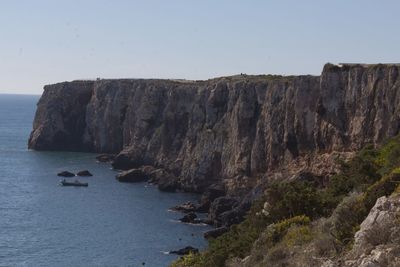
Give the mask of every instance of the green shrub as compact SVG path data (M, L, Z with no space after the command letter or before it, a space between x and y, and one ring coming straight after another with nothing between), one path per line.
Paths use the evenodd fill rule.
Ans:
M394 168L399 166L400 164L400 135L393 138L384 144L379 151L379 152L376 158L376 163L382 167L380 171L382 175L389 173Z
M326 189L328 194L338 197L338 199L342 199L347 194L355 189L362 191L370 184L377 180L382 176L378 173L382 166L378 163L377 158L379 154L372 146L368 145L359 152L347 163L343 163L341 167L341 173L338 174L331 177L329 181L328 188Z
M305 215L311 218L315 218L321 216L323 213L324 209L322 200L323 198L321 194L312 183L301 181L294 181L292 182L275 182L270 185L266 192L266 199L270 207L269 211L272 221L276 221L301 215Z
M363 202L367 210L370 210L373 206L378 198L382 196L387 196L393 193L395 190L400 180L400 175L398 172L397 168L391 173L386 175L381 179L369 187L368 188L365 192L363 198Z
M307 243L313 239L313 235L310 226L295 226L290 228L285 236L284 235L283 242L284 244L290 247L295 246L301 245Z

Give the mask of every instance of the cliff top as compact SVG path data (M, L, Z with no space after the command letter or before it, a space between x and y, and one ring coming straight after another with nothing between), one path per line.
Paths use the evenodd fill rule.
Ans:
M305 77L320 77L317 75L275 75L271 74L249 75L244 73L240 73L235 75L212 78L205 80L172 79L142 78L120 78L104 79L100 78L94 79L81 79L70 81L72 82L67 81L59 83L53 85L65 84L69 83L82 84L101 83L108 82L140 82L167 83L186 84L191 85L200 84L215 83L220 81L233 82L250 81L254 82L266 80L269 81L279 80L284 81L290 81L296 78ZM382 67L386 68L391 67L400 67L400 63L383 63L376 64L354 63L337 63L339 64L325 63L322 73L332 71L347 71L353 68L372 69Z
M230 81L241 81L250 80L254 81L263 80L289 79L291 79L298 77L319 77L315 75L281 75L267 74L251 75L243 73L238 74L229 76L224 76L212 78L205 80L176 79L169 79L147 78L97 78L96 80L86 79L81 79L71 81L73 82L90 82L113 81L141 81L164 82L170 82L187 84L191 84L213 82L225 80Z

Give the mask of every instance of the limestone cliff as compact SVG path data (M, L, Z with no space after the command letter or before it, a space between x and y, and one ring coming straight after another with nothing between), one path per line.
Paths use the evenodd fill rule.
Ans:
M148 165L162 168L176 177L178 186L187 191L204 191L209 185L222 182L235 185L238 180L254 187L267 172L307 156L336 151L353 151L368 143L377 143L399 132L400 122L399 65L368 65L350 64L338 65L326 64L320 76L276 76L266 75L254 76L242 75L219 78L203 81L130 79L116 80L77 81L45 86L43 95L39 102L28 148L39 150L66 150L119 153L114 162L114 168L126 169Z

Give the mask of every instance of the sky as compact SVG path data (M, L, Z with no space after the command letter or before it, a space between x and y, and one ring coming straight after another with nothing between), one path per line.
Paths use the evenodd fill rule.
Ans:
M0 93L41 94L44 85L58 82L78 79L113 78L165 78L204 79L241 73L254 74L320 74L324 63L360 62L365 63L391 63L400 62L400 15L400 0L337 0L333 1L317 0L270 0L144 0L140 1L110 0L58 0L0 0Z

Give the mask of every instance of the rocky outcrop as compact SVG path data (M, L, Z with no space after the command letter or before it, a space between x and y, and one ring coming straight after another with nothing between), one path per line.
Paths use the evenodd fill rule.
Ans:
M115 156L116 155L110 154L101 154L97 156L96 155L96 159L100 162L112 162L114 160Z
M63 171L59 173L57 173L57 176L64 177L74 177L75 175L74 173L67 171Z
M175 251L170 251L169 253L171 254L182 255L195 254L199 252L200 251L196 248L189 246L186 247Z
M114 80L77 81L45 86L43 95L39 102L29 142L29 148L39 150L67 150L117 154L113 161L114 168L123 170L138 169L144 171L150 182L157 183L160 190L177 191L208 192L202 200L199 211L206 211L211 207L210 219L234 222L241 219L248 204L242 201L252 190L269 179L324 177L335 172L332 162L340 155L347 155L368 143L377 144L399 132L400 124L399 64L371 65L349 64L338 65L326 64L320 76L280 76L262 75L256 76L240 75L200 81L127 79ZM221 213L222 207L217 207L218 203L225 207L225 203L216 201L221 197L237 198L233 206ZM218 189L213 192L206 190L218 184ZM152 166L145 172L142 166Z
M346 261L340 265L349 267L358 266L362 267L375 266L400 266L400 226L399 222L400 218L400 194L395 194L392 196L379 198L367 217L360 226L360 230L356 233L353 247L348 256ZM339 264L332 264L332 266L339 266Z
M79 151L88 151L89 149L85 147L82 137L86 126L86 109L91 99L92 95L94 82L90 81L76 81L72 82L66 82L53 85L44 86L44 92L37 105L38 106L33 124L33 130L30 136L28 146L33 149L40 150L56 150Z
M148 177L146 173L145 173L140 169L130 169L132 170L124 171L122 172L117 175L116 174L116 179L121 182L132 183L142 182L147 181L149 177Z
M189 201L179 205L175 206L171 208L170 209L170 210L175 211L186 213L191 213L195 211L196 211L196 205L193 203Z
M87 177L92 176L94 175L87 170L83 170L81 171L80 171L75 175L80 176L85 176Z
M196 223L196 220L197 216L194 212L190 212L185 215L180 219L178 220L184 223Z

